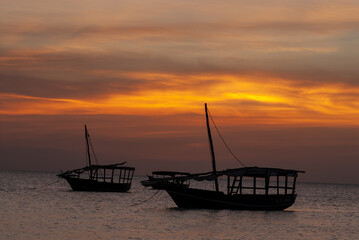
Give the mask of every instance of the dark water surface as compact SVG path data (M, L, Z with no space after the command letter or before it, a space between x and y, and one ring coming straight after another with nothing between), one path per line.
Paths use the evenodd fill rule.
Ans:
M70 191L68 184L63 180L57 181L55 174L49 173L20 172L0 171L0 239L41 239L52 240L74 239L78 240L109 239L359 239L359 185L312 184L308 183L298 183L298 197L296 203L286 211L273 212L261 211L256 212L248 211L218 210L185 210L177 209L167 193L161 191L148 201L140 205L136 205L152 196L156 191L142 187L139 182L144 177L135 177L130 193L95 193ZM51 183L55 184L42 187Z

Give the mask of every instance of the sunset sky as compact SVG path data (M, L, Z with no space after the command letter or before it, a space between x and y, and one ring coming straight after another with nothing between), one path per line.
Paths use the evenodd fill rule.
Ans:
M299 179L306 182L359 183L359 1L283 1L232 1L190 0L108 1L83 0L73 1L17 0L0 0L0 170L58 171L82 167L85 163L83 124L87 124L99 161L103 164L128 161L128 165L136 167L136 175L144 175L156 170L209 171L211 167L204 113L204 103L207 102L211 113L222 135L235 154L248 166L280 167L307 171ZM213 131L218 169L241 167L230 155Z

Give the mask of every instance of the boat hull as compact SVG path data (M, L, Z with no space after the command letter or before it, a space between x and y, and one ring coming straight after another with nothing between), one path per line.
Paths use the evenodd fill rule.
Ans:
M169 187L165 189L179 208L196 209L226 209L249 210L266 210L270 211L275 210L283 210L293 205L296 198L296 194L284 195L253 195L249 194L233 195L226 195L222 192L189 188Z
M65 178L71 187L73 191L86 191L107 192L125 192L129 190L131 186L131 183L117 183L105 182L101 182L94 180L89 179L73 178Z

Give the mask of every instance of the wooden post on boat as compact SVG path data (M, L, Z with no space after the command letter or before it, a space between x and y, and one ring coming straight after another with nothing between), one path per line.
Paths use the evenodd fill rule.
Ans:
M288 183L288 175L286 172L285 179L285 195L287 195Z
M265 195L268 195L269 191L269 188L270 176L268 173L267 176L265 178Z
M292 194L295 194L296 181L297 177L297 172L294 177L293 185Z
M92 178L92 169L91 165L92 166L90 153L89 146L89 141L88 139L89 135L87 130L87 126L85 124L85 135L87 147L88 161L88 162L90 169L90 178Z
M218 182L218 180L216 174L216 168L215 157L213 145L213 141L212 140L210 128L208 116L207 103L205 103L205 108L206 118L207 128L208 136L210 144L210 147L212 159L212 163L213 173L215 176L215 187L217 192L219 191Z

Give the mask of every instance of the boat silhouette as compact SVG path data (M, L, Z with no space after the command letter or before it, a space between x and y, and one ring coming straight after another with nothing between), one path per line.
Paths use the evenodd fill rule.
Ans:
M87 191L110 192L124 192L128 191L131 187L132 180L135 168L133 167L124 166L125 162L107 165L96 165L92 164L90 150L90 145L93 151L92 145L89 144L89 140L90 136L87 129L85 124L85 134L87 151L88 165L83 168L77 169L72 170L60 173L57 176L66 180L74 191Z
M205 108L206 122L212 160L212 167L213 171L204 173L188 174L177 176L169 174L165 177L161 178L157 178L153 182L153 177L148 179L145 185L158 189L165 190L179 208L200 209L227 209L250 210L283 210L293 205L296 199L297 195L295 191L298 173L305 173L302 171L276 168L258 167L246 167L217 171L211 131L209 123L207 104L205 104ZM215 190L210 190L189 187L189 180L202 181L213 181ZM226 191L220 191L218 180L222 176L226 176Z

